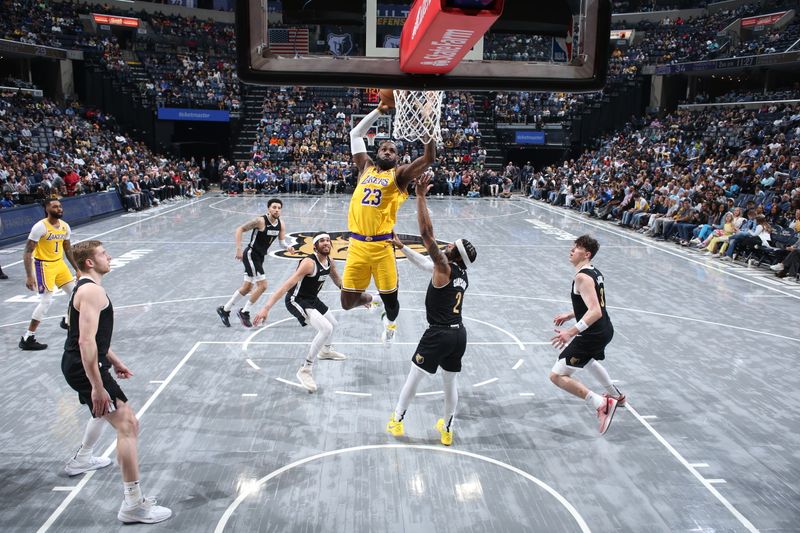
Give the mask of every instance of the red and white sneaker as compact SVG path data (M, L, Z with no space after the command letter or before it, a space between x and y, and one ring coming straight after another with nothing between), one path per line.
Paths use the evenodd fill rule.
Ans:
M616 399L609 397L604 397L604 404L597 409L597 417L600 422L599 427L600 434L605 434L611 423L618 404Z
M624 407L626 404L626 396L620 392L617 396L613 396L607 393L602 394L606 398L611 398L616 400L619 407Z

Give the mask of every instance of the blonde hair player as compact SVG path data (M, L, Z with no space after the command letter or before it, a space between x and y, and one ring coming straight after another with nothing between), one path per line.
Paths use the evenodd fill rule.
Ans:
M125 395L109 371L113 368L118 378L126 379L134 375L111 348L114 319L113 306L101 284L103 278L111 269L111 258L99 240L79 242L74 248L74 255L82 275L76 286L69 303L69 327L61 364L62 372L67 382L78 394L80 402L89 406L92 417L86 427L80 448L64 469L69 476L109 466L110 459L93 457L91 452L99 440L106 422L110 423L117 431L117 457L123 477L123 500L117 516L124 523L156 523L168 519L172 514L171 509L156 505L156 500L142 496L138 459L138 439L139 423Z
M352 155L359 172L359 177L349 205L348 224L350 235L348 253L342 279L341 306L346 310L359 306L384 306L382 339L385 345L392 343L397 328L396 321L400 307L398 299L398 279L392 239L398 208L408 198L407 186L435 161L435 142L429 139L425 145L423 155L406 165L398 165L399 158L396 144L389 139L379 144L374 163L368 154L363 138L371 127L382 114L388 113L391 108L387 100L382 100L378 107L361 120L350 132ZM372 278L380 296L381 304L373 294L364 294Z
M19 348L23 350L44 350L48 345L37 342L34 335L41 321L45 318L52 303L54 293L58 287L69 295L75 287L75 277L63 261L65 256L77 274L78 268L72 254L70 242L71 232L69 225L63 219L63 208L59 199L46 199L43 205L47 216L35 224L30 231L23 256L23 261L26 272L26 286L30 291L38 290L40 301L34 311L28 328L19 341ZM67 329L67 320L62 318L61 327Z

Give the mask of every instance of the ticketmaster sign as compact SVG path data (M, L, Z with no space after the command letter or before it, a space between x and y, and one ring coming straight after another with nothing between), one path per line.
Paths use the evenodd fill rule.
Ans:
M230 122L230 113L226 110L214 110L160 107L158 110L158 120L165 120L196 121L207 122Z

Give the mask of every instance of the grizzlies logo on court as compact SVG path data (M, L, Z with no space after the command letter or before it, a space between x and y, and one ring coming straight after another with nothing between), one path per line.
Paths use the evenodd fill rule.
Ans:
M424 358L421 354L417 353L414 357L416 363L420 365L424 363Z
M314 236L317 232L307 231L287 234L286 239L296 250L295 254L290 254L285 250L280 249L269 253L271 255L288 259L302 259L314 253L312 241ZM342 261L346 260L349 243L349 232L328 232L332 241L332 247L330 255L331 259ZM424 255L429 255L423 244L420 236L407 234L398 234L405 245ZM397 260L407 259L402 251L395 250L395 256ZM437 240L437 244L442 248L447 245L448 242Z

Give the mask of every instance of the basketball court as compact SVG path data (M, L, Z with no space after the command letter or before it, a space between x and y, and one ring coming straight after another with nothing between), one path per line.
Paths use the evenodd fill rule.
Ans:
M470 238L478 251L463 309L469 336L452 448L441 446L434 426L443 402L439 376L424 381L406 417L406 437L397 440L384 431L424 324L425 275L403 260L399 262L401 310L397 343L387 349L380 344L381 320L366 310L341 311L333 284L321 293L340 323L333 345L350 357L345 361L322 361L314 368L319 391L309 395L294 378L313 334L277 305L266 328L224 327L214 312L241 282L241 266L233 257L234 226L266 210L266 199L211 196L87 225L76 229L74 240L99 237L116 260L104 283L117 311L113 347L136 375L122 385L141 420L140 457L144 490L174 510L174 517L155 528L189 531L796 531L800 472L795 436L800 430L800 411L791 398L799 383L794 367L800 341L795 321L800 285L760 276L761 271L722 265L538 202L432 198L429 203L437 239ZM0 284L3 311L1 372L3 453L0 521L5 531L128 531L116 518L121 492L118 466L68 479L62 467L79 443L88 414L60 374L63 335L56 312L67 304L60 294L36 336L51 347L43 352L21 352L15 347L35 305L24 285L20 246L0 251L10 281ZM548 344L554 314L568 309L572 269L567 259L572 239L589 231L602 244L595 265L605 274L609 311L617 333L607 351L607 367L629 399L629 406L618 410L608 434L599 437L593 412L547 380L557 352ZM290 234L345 231L348 196L316 198L285 196L283 215ZM294 270L297 260L272 256L265 263L270 292ZM417 235L414 199L407 201L398 214L397 232ZM106 429L99 450L114 459L113 431Z

